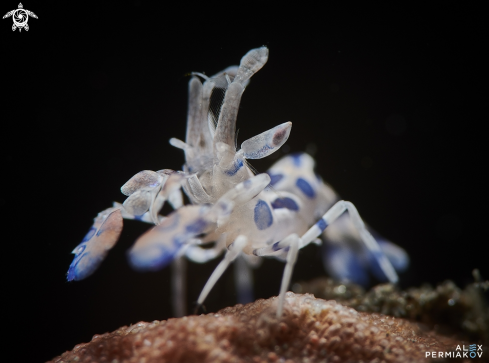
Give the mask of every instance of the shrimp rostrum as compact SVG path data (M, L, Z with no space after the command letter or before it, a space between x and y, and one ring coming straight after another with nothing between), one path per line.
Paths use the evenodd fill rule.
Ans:
M353 204L339 199L336 193L313 172L314 161L308 154L295 154L282 158L266 173L255 175L247 163L248 159L261 159L277 151L287 141L293 123L286 122L244 141L238 151L235 145L236 121L241 97L251 77L264 66L268 58L268 48L262 47L250 51L243 57L239 66L232 66L211 77L193 72L189 85L189 103L186 142L173 138L169 142L184 151L186 162L182 170L140 171L121 187L121 191L128 197L123 204L114 203L113 207L99 213L92 228L73 252L75 257L68 271L68 280L82 280L94 272L117 241L122 230L123 219L135 219L156 225L138 239L128 253L129 263L137 270L158 270L185 257L196 262L205 262L225 252L224 257L205 285L196 303L202 304L212 288L229 265L239 256L251 256L244 261L251 261L259 256L275 257L286 262L282 279L277 309L277 317L282 315L287 290L299 250L312 242L321 244L321 236L325 241L324 260L330 273L338 279L356 281L369 269L393 283L398 281L397 271L407 267L408 257L402 249L380 237L374 238ZM212 95L220 92L225 95L219 107L210 107ZM175 210L166 217L159 213L167 200ZM190 205L183 205L182 188L190 201Z

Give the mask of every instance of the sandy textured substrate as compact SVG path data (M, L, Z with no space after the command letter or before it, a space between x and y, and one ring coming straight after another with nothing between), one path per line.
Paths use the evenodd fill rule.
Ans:
M482 281L478 271L473 270L475 281L462 289L457 286L451 281L447 280L435 287L425 284L420 287L413 287L402 290L390 283L380 284L367 291L357 285L336 282L329 278L323 277L307 282L300 282L293 285L294 293L310 293L319 298L327 300L333 300L362 312L379 313L422 323L434 329L441 334L450 336L456 335L461 339L489 346L489 310L485 296L489 290L489 281Z
M217 313L148 323L143 322L109 333L94 336L91 342L77 345L73 350L54 358L51 362L104 362L111 363L134 362L288 362L426 362L425 352L454 351L463 341L440 335L419 324L403 319L375 313L360 312L336 302L317 299L311 294L295 294L289 291L284 315L280 320L275 317L277 297L244 305L239 305L221 310ZM458 357L457 362L465 361Z

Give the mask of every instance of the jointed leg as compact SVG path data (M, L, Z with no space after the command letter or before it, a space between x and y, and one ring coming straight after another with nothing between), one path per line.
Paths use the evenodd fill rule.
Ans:
M187 263L183 255L178 257L173 261L171 265L172 271L172 304L173 310L175 317L182 317L186 315L186 273Z
M202 264L214 259L218 257L222 252L223 248L220 244L216 244L213 248L209 248L205 249L197 245L188 247L185 253L187 258L196 263L200 263Z
M244 255L239 255L234 264L234 278L237 292L238 296L238 303L243 304L249 303L253 301L253 275L250 267L244 257Z
M172 273L171 277L172 295L172 306L175 317L182 317L187 314L186 303L186 284L187 266L187 262L185 259L185 255L189 248L194 246L188 245L182 248L175 257L171 264Z
M296 234L292 234L283 240L284 242L289 244L289 250L287 254L287 260L282 279L280 291L279 298L277 313L277 318L280 318L282 316L285 299L285 294L290 284L293 268L296 262L300 242L299 238Z
M297 257L297 250L315 241L328 225L332 223L342 214L346 211L348 211L352 222L358 231L364 243L374 256L385 274L392 283L397 283L398 276L390 262L380 248L377 242L366 228L356 208L351 202L339 201L323 215L324 216L299 239L296 235L291 235L284 239L272 245L262 248L257 249L253 251L256 256L278 256L283 255L286 248L289 247L287 254L287 264L284 273L281 286L277 316L280 317L283 310L283 305L285 298L285 292L290 282L291 273Z
M375 239L366 228L355 206L351 202L343 201L339 201L312 227L307 231L301 239L301 248L309 243L320 235L325 228L340 216L343 212L348 211L351 220L353 224L358 231L364 243L376 259L384 273L391 283L398 283L398 276L389 260L383 252Z
M208 280L203 289L197 301L197 305L202 305L203 301L204 301L211 290L221 276L229 265L240 253L245 246L247 242L247 237L240 235L236 239L225 254L224 258L216 268Z
M171 172L165 183L150 205L149 212L152 219L157 226L159 223L158 214L161 209L166 201L171 195L176 193L186 181L188 179L188 175L184 173ZM181 201L174 198L173 199L177 204Z
M342 214L346 211L348 211L353 224L358 231L362 239L366 246L377 260L381 268L391 283L397 283L398 277L392 265L380 248L377 242L366 228L356 208L351 202L343 201L339 201L324 214L322 218L303 235L300 240L299 249L314 241L322 233L326 227L332 223ZM287 245L284 239L270 246L254 250L254 254L258 256L271 255L279 255L283 254L283 250Z
M377 260L381 268L391 283L397 283L398 277L392 265L380 248L377 242L366 228L355 206L351 202L343 201L339 201L325 213L323 217L302 236L300 248L304 247L320 235L327 226L332 223L343 213L347 210L353 224L358 231L362 239L366 246Z
M277 313L277 317L281 317L285 300L285 295L291 279L293 268L297 259L297 256L301 241L297 234L291 234L281 241L276 243L272 246L258 249L253 252L259 256L275 256L279 255L283 256L286 252L286 264L283 275L280 289Z

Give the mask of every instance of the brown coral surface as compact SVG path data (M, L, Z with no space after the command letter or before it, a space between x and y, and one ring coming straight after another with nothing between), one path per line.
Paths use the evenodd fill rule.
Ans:
M459 288L453 282L448 280L438 285L434 288L427 284L420 287L412 287L404 291L392 284L380 284L366 292L359 285L336 282L329 278L321 277L308 282L302 282L294 284L293 289L295 293L312 293L318 298L337 301L358 311L378 313L404 318L423 323L446 335L456 333L467 340L489 344L489 310L483 294L489 289L489 281L482 281L476 269L473 274L477 281L470 284L463 289Z
M335 302L318 299L308 294L302 295L288 292L285 312L281 320L275 317L277 297L244 305L239 305L221 310L217 313L148 323L143 322L109 333L94 336L91 342L77 345L73 350L54 358L51 362L106 362L111 363L134 362L340 362L414 362L425 361L425 352L454 351L457 345L462 343L426 330L423 326L406 320L374 313L363 313Z

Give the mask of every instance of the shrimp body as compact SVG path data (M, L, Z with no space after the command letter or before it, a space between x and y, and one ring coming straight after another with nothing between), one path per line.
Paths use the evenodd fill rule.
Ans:
M254 175L247 160L263 158L277 151L289 138L292 122L286 122L244 141L238 150L235 145L236 121L241 97L251 77L264 66L268 58L268 48L262 47L250 51L243 57L239 66L231 66L211 77L193 72L189 85L189 106L185 141L172 138L169 143L185 152L185 162L182 172L166 169L155 171L142 171L133 176L120 190L128 197L123 204L114 203L113 207L99 213L92 228L83 241L74 249L75 256L68 273L68 280L81 280L93 273L116 242L122 230L123 219L135 219L155 225L138 239L128 254L130 264L137 270L158 270L170 264L180 267L183 257L202 263L225 253L224 257L207 282L197 300L200 305L230 263L241 255L252 266L258 256L270 256L286 261L277 310L278 317L282 314L286 292L297 256L297 251L312 242L320 244L322 236L325 247L324 261L331 274L339 279L356 281L365 276L369 268L376 270L380 278L396 283L398 278L396 271L405 268L408 263L408 256L402 249L379 237L375 239L352 203L342 201L330 186L314 173L314 159L305 153L285 156L273 165L267 173ZM214 93L225 94L220 107L211 107L211 99ZM166 217L158 214L167 200L175 210ZM182 189L192 204L183 205ZM183 280L177 275L184 272L179 267L174 280ZM176 303L182 305L181 298ZM181 286L175 290L183 291Z

